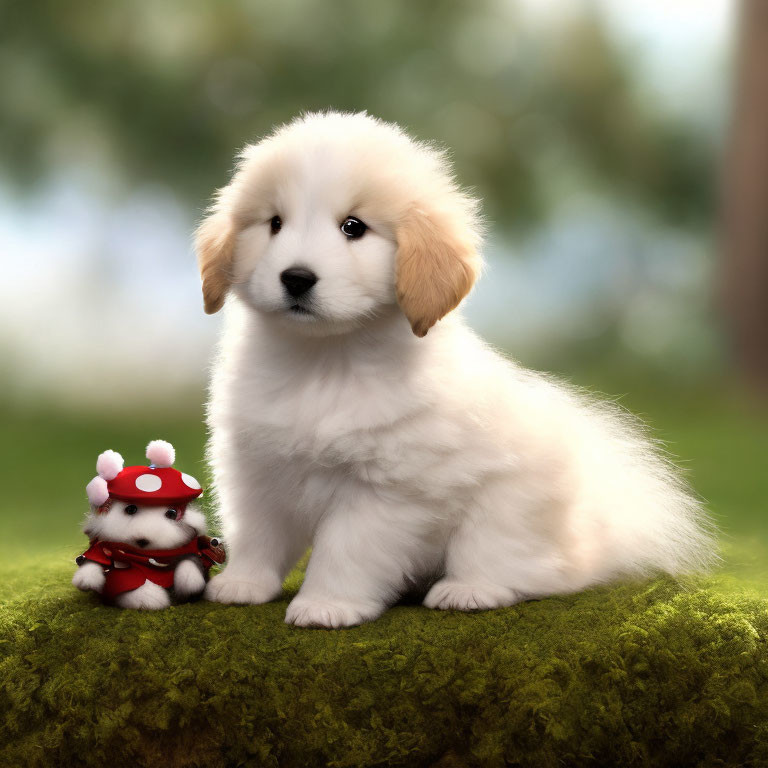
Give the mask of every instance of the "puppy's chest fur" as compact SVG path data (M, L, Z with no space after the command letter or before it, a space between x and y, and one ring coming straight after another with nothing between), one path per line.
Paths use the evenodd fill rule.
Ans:
M352 365L346 360L325 359L314 363L299 360L293 365L266 364L249 379L241 396L250 400L246 415L249 426L261 447L260 453L292 460L302 456L318 465L331 467L385 460L388 453L386 435L394 430L402 434L404 426L430 407L424 398L415 398L406 380L373 366ZM417 432L411 436L419 440Z
M436 498L455 501L463 489L475 488L481 475L507 467L509 459L481 444L484 437L465 410L445 400L436 400L426 380L427 372L413 360L403 361L385 356L380 364L373 355L360 359L329 355L306 359L251 358L247 367L240 366L237 377L228 377L229 394L221 399L230 404L229 422L245 438L249 453L260 465L271 468L270 480L279 484L281 475L293 486L305 482L354 479L373 487L391 488L432 501Z

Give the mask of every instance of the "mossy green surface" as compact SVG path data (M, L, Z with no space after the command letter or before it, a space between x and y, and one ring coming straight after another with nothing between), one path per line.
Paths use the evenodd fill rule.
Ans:
M0 766L313 766L590 766L768 766L768 471L768 419L725 395L666 390L624 401L647 419L681 459L723 531L725 566L702 582L681 584L666 580L616 585L476 615L433 612L416 605L399 605L372 624L341 631L295 629L283 623L286 602L300 585L300 571L288 579L284 599L266 606L236 607L196 603L149 615L106 607L69 585L75 558L86 541L76 530L85 510L84 485L92 476L96 454L109 446L121 450L129 462L140 461L148 439L169 438L177 448L178 466L202 478L204 432L197 406L175 413L92 415L0 407L1 526L10 552L0 565Z
M696 584L679 584L667 579L611 586L481 614L431 611L416 605L399 605L372 624L341 631L297 629L283 624L286 602L301 580L298 571L287 581L284 599L268 605L241 607L194 603L151 614L109 608L71 587L72 562L59 558L40 563L28 558L0 611L0 705L2 709L0 765L292 766L504 766L607 766L768 765L768 602L759 588L725 572Z

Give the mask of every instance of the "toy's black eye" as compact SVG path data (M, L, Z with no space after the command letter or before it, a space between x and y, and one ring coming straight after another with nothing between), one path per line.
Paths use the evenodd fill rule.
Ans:
M270 226L272 234L277 234L282 227L282 221L280 217L276 215L271 218L270 222Z
M355 217L349 216L341 225L341 230L349 239L358 239L362 237L368 228L366 224Z
M175 509L171 508L165 512L165 516L170 519L175 520L176 520L177 515L177 511Z
M138 510L136 505L130 504L132 505L127 505L124 510L124 513L128 515L134 515Z

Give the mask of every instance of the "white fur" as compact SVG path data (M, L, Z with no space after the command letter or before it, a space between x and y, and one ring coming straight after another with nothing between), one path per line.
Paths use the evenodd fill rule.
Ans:
M374 619L408 587L433 584L424 601L428 607L471 610L510 605L525 599L576 591L617 577L663 571L677 575L705 566L713 560L713 541L700 505L631 416L504 358L468 329L458 311L448 315L422 339L414 336L395 299L396 218L423 196L464 229L474 206L455 187L444 157L368 116L331 114L306 116L247 151L232 184L220 193L214 215L233 211L250 222L238 235L234 268L236 283L227 302L225 326L214 368L209 408L210 456L230 562L208 585L205 597L222 602L259 603L276 598L287 572L311 543L313 549L303 586L288 608L286 620L297 625L339 627ZM281 271L297 264L318 274L308 314L293 314L279 280ZM339 230L339 222L352 213L372 227L361 240L348 242ZM283 230L270 235L269 218L280 214Z
M175 460L175 449L169 442L162 440L153 440L147 445L146 454L146 458L154 465L159 468L171 467Z
M124 467L123 457L118 453L112 450L103 451L98 457L96 467L98 475L106 481L114 479Z
M177 548L206 533L206 522L203 513L194 505L188 505L182 520L172 520L164 516L169 506L138 506L137 511L131 515L124 513L130 502L114 500L107 512L99 513L93 507L87 516L83 529L90 539L123 543L148 550ZM161 609L170 605L170 599L165 589L147 580L140 588L117 596L115 603L120 607L147 610ZM174 575L174 594L182 600L202 592L205 586L205 580L201 566L190 558L185 558L176 565ZM72 583L81 590L101 592L105 583L105 576L101 565L87 560L75 572Z
M174 583L173 588L176 595L180 598L185 599L203 592L205 585L205 580L201 566L194 559L188 558L183 560L176 566L174 574Z
M131 502L115 500L107 512L101 514L92 509L85 522L83 529L89 538L104 541L121 542L136 547L139 540L146 540L145 549L173 549L188 543L193 537L206 534L205 517L195 505L189 504L181 520L174 520L164 517L170 506L145 506L139 505L136 514L126 515L125 509Z
M170 599L165 588L147 580L143 585L134 590L119 595L115 601L118 606L125 608L148 610L155 610L164 608L170 605ZM106 578L101 565L91 561L86 561L83 565L79 566L73 577L72 582L77 588L86 591L102 592ZM202 587L199 589L180 593L180 597L186 597L202 591ZM179 567L188 561L184 560L176 568L174 580L178 577ZM202 575L198 574L202 580Z
M155 583L150 581L146 581L143 585L134 590L123 593L116 597L115 602L121 608L141 610L160 610L169 606L171 602L170 597L167 590Z
M86 561L83 565L79 566L73 577L72 582L78 589L85 591L93 591L100 592L104 586L105 582L105 575L101 565L91 561Z

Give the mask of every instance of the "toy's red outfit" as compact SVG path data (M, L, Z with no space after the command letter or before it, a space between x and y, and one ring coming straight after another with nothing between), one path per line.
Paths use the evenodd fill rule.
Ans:
M102 566L107 580L101 593L106 600L113 600L119 595L136 589L141 586L148 580L168 590L173 587L175 566L184 558L197 558L204 571L205 577L213 564L223 562L225 558L224 551L220 546L212 544L211 538L207 536L198 536L186 545L175 549L157 550L138 549L123 543L115 542L91 541L91 547L77 559L79 564L87 560L97 563Z

